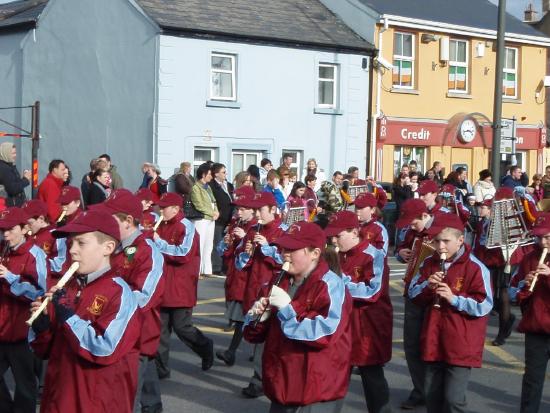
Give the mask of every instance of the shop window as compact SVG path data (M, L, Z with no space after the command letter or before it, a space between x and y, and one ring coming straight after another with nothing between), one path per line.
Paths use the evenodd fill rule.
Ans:
M400 172L402 164L408 164L414 159L417 163L417 172L425 173L426 169L426 149L428 149L424 147L408 146L394 146L394 163L393 167L394 173L394 178Z
M210 161L217 162L217 156L218 148L210 147L194 147L194 155L193 164L194 176L199 166L205 162Z
M503 97L508 98L514 99L518 98L518 49L516 48L506 47L504 66L503 73Z
M413 88L414 84L414 35L409 33L394 33L394 40L393 62L392 83L394 87L405 88Z
M468 77L468 41L456 40L451 39L449 45L450 58L449 63L449 71L448 88L450 92L461 93L467 93Z

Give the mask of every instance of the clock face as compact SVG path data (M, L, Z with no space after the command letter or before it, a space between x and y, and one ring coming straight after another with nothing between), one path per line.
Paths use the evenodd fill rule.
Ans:
M476 126L475 122L471 119L466 119L461 123L460 128L460 140L464 142L464 143L468 143L472 142L475 137L476 133Z

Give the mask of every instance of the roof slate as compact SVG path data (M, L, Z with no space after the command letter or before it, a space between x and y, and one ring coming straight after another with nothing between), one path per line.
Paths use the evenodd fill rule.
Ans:
M0 28L7 28L17 26L23 24L31 24L36 22L47 3L47 0L21 0L10 3L0 4Z
M342 21L317 0L153 0L137 0L138 3L150 17L154 19L162 29L180 30L267 40L341 48L372 50L373 46L354 32Z
M486 0L372 0L359 0L364 4L382 14L386 14L432 21L490 30L497 30L498 16L498 7ZM507 13L506 20L506 32L517 34L541 37L547 37L531 26L522 22L511 14Z

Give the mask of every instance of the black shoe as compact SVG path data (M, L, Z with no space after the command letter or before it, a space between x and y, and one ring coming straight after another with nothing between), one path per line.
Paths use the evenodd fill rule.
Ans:
M162 371L157 369L157 374L160 380L166 379L170 378L171 375L170 370L164 370Z
M234 353L227 350L225 351L217 351L216 353L216 357L221 360L224 361L225 364L229 366L233 366L235 363L235 355Z
M212 367L214 359L213 345L213 341L211 339L208 346L208 351L206 355L202 358L202 370L205 371L209 370Z
M425 404L423 400L409 397L409 398L401 403L400 408L404 410L413 410L417 407L421 406Z
M502 335L499 331L499 333L496 338L492 341L492 345L495 346L501 346L505 344L507 338L511 335L514 323L516 318L514 314L510 314L510 317L507 324L506 325L502 330Z
M263 388L257 385L250 383L247 387L242 389L242 395L247 398L256 398L262 396L263 396L264 392L263 393Z
M152 406L142 407L141 409L141 413L160 413L164 410L163 409L162 403L159 403Z

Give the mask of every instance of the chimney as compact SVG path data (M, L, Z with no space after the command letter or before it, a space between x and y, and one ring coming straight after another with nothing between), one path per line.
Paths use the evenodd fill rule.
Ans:
M542 11L543 15L550 11L550 0L542 0Z
M536 16L537 12L533 7L532 3L529 3L526 8L524 12L524 19L523 21L527 23L536 21L535 14ZM550 1L543 1L543 6L544 8L544 3L550 3Z

